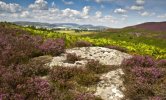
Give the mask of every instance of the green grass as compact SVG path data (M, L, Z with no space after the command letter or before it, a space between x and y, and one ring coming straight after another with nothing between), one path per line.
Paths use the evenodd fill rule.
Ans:
M85 37L89 37L97 39L100 38L104 38L111 39L117 41L123 41L135 43L143 43L148 45L152 45L160 48L166 48L166 40L153 37L143 36L137 37L131 34L127 34L131 32L123 32L125 33L121 32L117 32L119 33L113 32L104 32L102 33L98 33L92 34L82 35Z

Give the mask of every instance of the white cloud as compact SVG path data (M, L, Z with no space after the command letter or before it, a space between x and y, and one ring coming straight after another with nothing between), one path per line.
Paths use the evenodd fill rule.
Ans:
M59 13L59 9L58 9L54 7L55 8L50 8L47 10L51 13Z
M84 15L88 15L90 10L90 6L85 6L83 9L83 13Z
M155 13L151 13L146 11L139 14L142 16L151 16L155 15Z
M145 0L136 0L136 4L139 5L143 5L145 2Z
M164 15L159 15L156 17L166 19L166 14L162 14Z
M123 21L127 20L128 16L129 15L122 15L121 20Z
M80 12L79 11L68 8L63 10L62 11L62 15L66 17L74 17L80 15Z
M68 1L62 0L63 3L67 5L71 5L75 3L71 1Z
M104 0L94 0L98 3L100 3Z
M117 19L116 20L113 16L109 15L107 15L102 18L103 22L107 22L116 23L118 22Z
M32 15L34 19L38 20L57 21L66 22L70 21L75 22L75 21L84 19L89 18L89 16L90 6L86 6L82 8L82 11L80 11L68 8L61 10L55 7L48 8L48 10L33 10L31 11L31 15Z
M95 15L97 18L101 18L102 16L102 12L101 11L97 11L95 14Z
M36 0L34 4L30 4L29 7L30 9L35 10L47 10L48 8L48 2L44 0Z
M17 13L12 13L11 16L13 18L19 18L19 14Z
M8 18L14 19L12 18L16 19L27 18L32 18L32 17L29 11L21 11L23 12L10 13L4 15L8 16Z
M0 1L0 11L4 12L13 13L18 12L22 10L20 5L15 3L10 3L8 4L4 2Z
M121 16L127 18L129 16L127 15L123 15Z
M88 17L91 7L89 6L85 6L82 10L82 15L84 18L88 18L89 16Z
M117 9L116 10L115 8L114 13L123 14L127 12L125 9L119 8Z
M38 20L47 20L47 22L51 21L50 22L54 21L59 22L66 22L73 23L88 24L92 23L95 24L101 24L99 25L103 24L108 25L106 24L110 23L108 24L117 23L117 20L110 15L106 15L104 16L103 17L102 12L98 11L94 14L96 15L89 15L89 13L91 8L90 6L86 6L82 8L82 11L75 10L73 9L67 8L63 10L59 10L58 8L49 8L49 11L36 12L35 13L35 19Z
M20 17L25 18L31 17L30 16L30 15L29 11L25 11L21 12L21 13Z
M145 12L139 14L142 16L149 16L151 14L149 13L145 11Z
M111 2L115 0L93 0L98 3L107 2Z
M2 17L7 16L3 13L1 14L0 12L0 17Z
M71 23L88 24L93 24L91 23L98 25L111 25L113 22L114 24L118 22L117 19L110 15L103 15L101 11L98 11L90 14L91 8L90 6L85 6L80 10L71 9L71 8L60 9L56 7L54 2L51 3L51 7L50 8L46 7L48 6L48 3L45 1L47 0L36 0L34 3L29 5L28 8L24 8L24 10L17 12L13 11L13 13L7 13L1 12L0 15L0 20L16 21L20 20L33 21L46 22L55 23L53 22L59 23L63 22L64 23Z
M132 5L130 9L133 10L140 11L138 10L143 10L145 8L142 6L133 5L133 7Z
M144 9L145 0L136 0L136 4L130 7L130 11L131 10L139 11Z

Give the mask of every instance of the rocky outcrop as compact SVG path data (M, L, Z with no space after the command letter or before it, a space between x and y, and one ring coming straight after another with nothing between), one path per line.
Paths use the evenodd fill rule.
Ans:
M51 67L55 66L70 67L84 67L89 59L91 59L98 60L101 64L106 65L115 65L117 66L121 64L124 59L128 59L132 57L131 55L115 50L107 48L99 47L83 47L79 48L67 49L65 53L60 56L56 57L55 56L50 64L49 62L49 66ZM94 95L99 96L104 100L121 100L124 96L123 92L121 91L125 89L123 85L123 79L120 77L124 74L121 68L118 68L114 70L107 73L102 74L100 78L102 80L97 84L96 91L94 94ZM66 57L67 53L74 53L82 59L83 60L77 61L74 63L70 63L66 62Z
M86 65L88 59L91 59L98 60L101 64L106 65L120 65L123 60L131 57L130 55L116 50L102 47L83 47L79 48L67 49L65 54L60 55L62 56L54 57L51 63L50 64L51 68L53 66L58 66L56 65L66 67L72 66L71 67L77 66L78 67ZM69 53L74 53L78 56L84 60L78 61L77 61L73 64L65 62L66 58L66 54Z

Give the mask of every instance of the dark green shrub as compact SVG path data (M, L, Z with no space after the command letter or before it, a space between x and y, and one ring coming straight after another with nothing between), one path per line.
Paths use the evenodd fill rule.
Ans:
M66 57L67 57L67 60L65 60L69 63L75 63L75 61L79 61L81 59L79 55L78 57L75 53L68 53Z
M77 41L75 44L76 47L89 47L93 45L89 42L85 41Z
M67 81L74 77L77 72L75 71L78 69L67 67L62 67L56 66L51 70L50 74L51 76L50 77L52 81L63 80Z
M81 73L76 76L75 79L78 84L85 86L95 85L96 84L100 81L99 76L98 76L95 74L91 72L86 71L86 72Z
M76 100L103 100L99 97L95 97L93 94L89 93L78 93L80 94L76 94L75 99Z
M108 66L100 64L99 61L91 60L89 60L86 66L87 70L89 70L96 73L97 74L105 73L109 71L110 71L111 68Z
M123 52L127 53L129 51L125 48L117 46L109 45L110 46L105 46L106 48L113 49Z
M45 76L49 74L50 68L48 65L45 64L49 63L52 59L52 57L50 56L39 56L41 57L37 57L32 59L26 64L22 67L22 68L24 75L29 76Z

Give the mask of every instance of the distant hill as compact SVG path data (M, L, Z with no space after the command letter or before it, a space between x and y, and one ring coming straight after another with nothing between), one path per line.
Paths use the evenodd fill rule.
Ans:
M129 36L133 37L131 36L137 37L150 38L166 40L166 21L162 22L148 22L136 25L126 27L122 28L110 28L105 31L108 32L111 36L114 33L115 33L114 35L118 37L116 38L125 36L129 37ZM112 34L110 34L111 32Z
M125 29L128 28L141 29L151 31L159 31L164 32L162 31L166 32L166 21L164 22L148 22L136 25L127 27L125 27Z
M79 29L82 30L80 29L89 30L104 30L109 28L105 26L101 26L87 25L81 25L74 23L52 23L54 24L47 23L33 22L19 21L15 22L12 22L18 25L25 26L33 26L43 28L54 28L54 29L58 28L62 28L75 29Z

